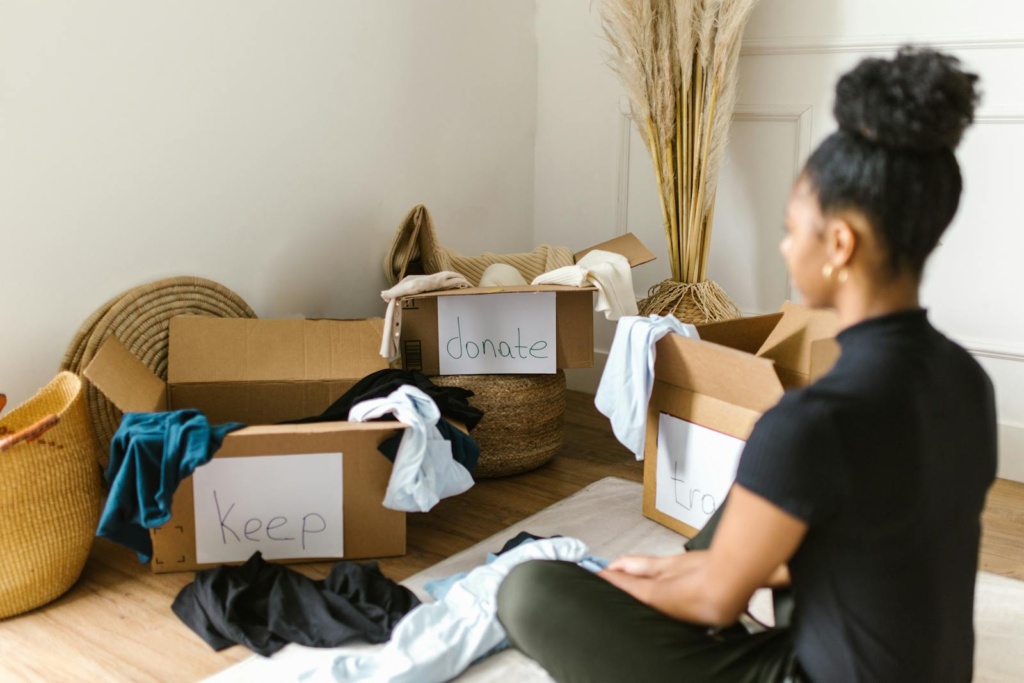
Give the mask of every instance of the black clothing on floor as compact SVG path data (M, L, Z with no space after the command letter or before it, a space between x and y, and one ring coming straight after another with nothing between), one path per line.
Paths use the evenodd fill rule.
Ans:
M548 537L538 536L526 531L521 531L515 536L507 541L495 555L499 556L514 549L523 543L552 538L558 538L562 536L558 535Z
M793 637L799 661L813 680L830 682L971 681L974 651L973 611L982 507L996 471L996 425L993 386L983 369L967 352L934 329L922 309L874 318L850 327L837 335L843 352L835 367L814 385L788 394L759 420L743 451L736 482L810 525L808 532L789 564L794 592Z
M795 658L790 630L780 628L752 635L739 625L711 634L708 628L673 619L646 605L587 570L573 563L552 561L532 561L514 567L498 589L498 616L513 645L543 666L557 682L584 681L591 683L710 681L728 683L807 683Z
M451 442L452 457L471 473L475 470L479 460L479 447L474 439L457 428L442 417L436 425L443 438ZM382 442L377 449L392 462L394 462L404 433L400 433Z
M173 602L172 609L179 618L216 651L239 643L264 656L269 656L290 642L313 647L334 647L360 637L373 644L387 641L396 622L420 603L412 592L383 576L375 563L358 564L345 561L335 564L326 580L315 581L285 566L267 563L257 551L243 566L224 566L197 572L194 582L184 587Z
M283 424L300 424L333 421L347 421L352 406L370 399L385 397L401 386L408 385L415 386L431 397L444 417L461 422L471 431L484 415L481 410L469 404L467 399L474 395L472 391L458 387L443 387L433 384L427 376L416 370L409 371L392 369L385 369L373 373L360 380L320 415L289 421ZM394 420L393 416L385 416L382 420Z

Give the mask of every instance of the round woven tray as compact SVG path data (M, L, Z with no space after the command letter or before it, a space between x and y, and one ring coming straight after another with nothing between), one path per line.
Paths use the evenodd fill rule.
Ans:
M169 323L170 319L179 315L193 315L217 317L256 318L255 314L245 301L223 285L199 277L176 277L158 281L129 290L108 302L89 317L74 337L64 357L61 369L80 374L93 358L106 338L112 334L161 379L166 379ZM92 385L86 382L86 399L93 430L103 452L108 452L110 442L120 423L121 412Z
M566 393L565 375L562 371L549 375L455 375L432 377L431 381L440 386L459 386L475 392L470 403L484 411L484 416L470 434L480 447L480 457L474 479L512 475L533 469L549 461L562 446Z

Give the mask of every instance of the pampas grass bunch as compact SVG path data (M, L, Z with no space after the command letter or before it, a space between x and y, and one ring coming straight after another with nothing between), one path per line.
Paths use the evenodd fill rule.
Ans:
M632 115L652 159L658 186L671 266L672 279L655 286L641 305L641 313L682 313L690 322L738 317L739 311L728 296L706 278L718 172L722 161L737 94L737 73L743 29L757 0L603 0L602 23L612 49L610 62L626 89Z

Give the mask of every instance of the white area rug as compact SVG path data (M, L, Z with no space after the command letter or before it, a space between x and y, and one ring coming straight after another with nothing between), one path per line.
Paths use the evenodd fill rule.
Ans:
M588 544L594 554L612 558L626 553L665 554L680 552L686 539L641 515L642 488L640 484L616 478L606 478L492 537L404 581L421 599L429 600L422 588L427 581L471 569L484 563L488 553L498 551L506 541L523 530L542 536L560 535L576 537ZM1018 683L1024 679L1024 583L979 571L976 600L976 624L975 683ZM359 651L381 646L361 645L325 650L290 645L269 659L254 656L208 679L206 683L235 683L255 681L283 681L299 667L307 669L330 664L339 653ZM472 667L457 679L460 683L551 682L550 677L534 663L513 649L498 654ZM770 614L770 599L765 591L754 598L752 609L757 616L767 620Z

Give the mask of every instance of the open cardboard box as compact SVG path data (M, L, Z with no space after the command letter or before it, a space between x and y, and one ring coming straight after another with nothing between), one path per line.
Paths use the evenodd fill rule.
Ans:
M735 468L743 445L760 416L780 400L786 388L805 386L827 372L839 356L839 347L834 337L839 328L836 313L786 302L778 313L697 326L701 340L690 339L674 334L664 337L656 346L655 379L646 422L643 515L691 538L722 502L735 475Z
M151 532L154 551L151 567L157 573L191 570L243 561L257 549L268 559L292 562L404 555L406 538L405 514L381 506L392 466L376 447L403 427L393 422L354 423L332 422L304 425L280 425L275 423L319 414L363 376L388 366L378 353L384 320L275 320L175 317L170 322L168 381L161 381L114 337L108 339L83 374L123 412L146 412L195 408L205 413L212 424L234 421L252 425L227 435L212 461L182 481L174 496L170 521ZM199 472L238 457L261 459L234 462L222 479L218 514L210 518L206 497L198 508L193 486ZM324 457L339 479L312 482L309 475L300 475L306 462ZM330 507L337 516L301 516L301 534L297 533L300 513L312 504L316 487L322 492L316 501ZM315 541L330 540L337 549L321 556L309 556ZM225 548L198 547L197 538L208 539L211 531L221 535ZM233 560L200 561L221 552L238 554ZM318 530L324 518L333 520L329 529ZM226 499L228 488L240 497L237 502ZM270 493L263 498L259 486L270 487ZM272 465L269 474L255 474ZM285 514L278 509L299 510Z
M593 321L595 288L551 285L523 285L499 287L479 287L429 292L402 298L402 324L400 344L403 366L407 370L419 370L429 375L442 374L439 355L440 350L438 300L445 297L482 297L502 294L526 297L539 293L555 293L555 369L592 368L594 360ZM651 261L656 257L631 232L579 252L574 255L576 262L589 252L598 249L624 255L632 268ZM504 372L531 372L527 370L509 369Z

